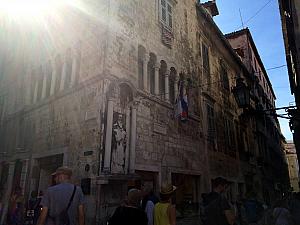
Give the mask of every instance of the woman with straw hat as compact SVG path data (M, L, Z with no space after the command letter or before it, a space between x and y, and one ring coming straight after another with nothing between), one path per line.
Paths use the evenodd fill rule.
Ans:
M160 202L155 205L154 210L154 225L175 225L176 223L176 212L175 207L171 202L171 198L176 189L176 187L170 184L167 184L162 186L160 193Z

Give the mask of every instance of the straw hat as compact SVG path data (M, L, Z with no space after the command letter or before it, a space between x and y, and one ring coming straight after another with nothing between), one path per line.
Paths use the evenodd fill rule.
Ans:
M66 167L58 167L60 168L55 169L57 170L51 175L54 176L61 174L68 175L70 178L72 175L72 170L70 168Z
M164 184L166 185L162 185L161 189L160 194L164 195L168 195L171 194L176 190L176 186L174 186L171 184Z

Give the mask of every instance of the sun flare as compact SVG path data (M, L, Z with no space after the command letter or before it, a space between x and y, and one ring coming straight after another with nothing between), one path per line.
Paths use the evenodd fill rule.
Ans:
M14 19L18 18L21 19L26 19L39 17L46 16L46 15L51 13L60 7L67 3L67 0L0 0L0 13L5 15L6 17L10 17Z

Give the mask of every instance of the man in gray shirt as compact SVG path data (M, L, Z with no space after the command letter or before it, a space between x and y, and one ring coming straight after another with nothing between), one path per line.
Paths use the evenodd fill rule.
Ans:
M54 174L57 185L48 188L41 202L42 207L42 211L38 221L37 225L58 225L54 222L58 221L58 217L61 212L66 209L73 193L74 189L74 185L70 183L70 179L72 175L72 170L66 167L59 167ZM84 225L84 206L83 208L84 201L84 197L82 191L80 187L76 186L76 188L72 202L68 210L68 214L70 221L70 225L74 225L78 224L80 225Z

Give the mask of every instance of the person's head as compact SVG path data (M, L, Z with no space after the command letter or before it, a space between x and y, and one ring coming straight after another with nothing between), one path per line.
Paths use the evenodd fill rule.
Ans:
M38 192L34 190L34 191L31 192L31 198L37 198L38 194Z
M143 197L144 196L149 196L153 194L153 188L149 186L142 186Z
M15 188L14 194L19 195L23 194L22 193L22 188L18 186L18 187Z
M171 184L167 183L167 184L162 185L160 193L160 200L163 202L170 201L172 196L176 189L176 187Z
M133 188L128 191L127 199L127 203L129 206L138 207L139 207L142 196L142 194L140 190Z
M56 172L51 175L55 176L55 181L57 184L62 182L70 180L72 175L72 170L70 168L66 167L61 167L57 168Z
M277 200L276 200L274 204L274 208L288 208L288 204L286 199L279 199Z
M216 178L212 181L212 187L213 191L220 193L226 192L225 191L229 185L228 179L227 181L226 179L221 177L218 177Z
M253 191L248 191L245 196L246 196L246 199L256 199L257 197L257 196L256 192L252 190Z

